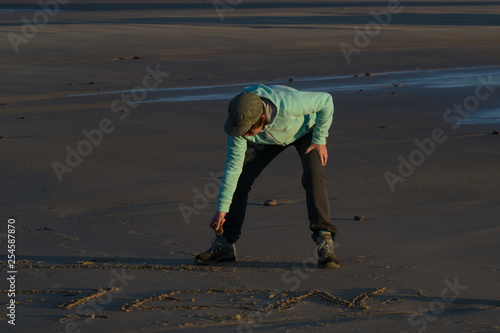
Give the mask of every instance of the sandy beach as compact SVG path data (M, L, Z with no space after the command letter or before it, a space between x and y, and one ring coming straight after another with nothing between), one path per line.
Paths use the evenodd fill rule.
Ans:
M0 320L1 332L325 332L500 332L499 244L500 182L500 1L237 1L77 1L15 1L0 3L0 179L0 261L2 272ZM339 231L335 244L342 268L324 271L315 267L315 245L310 238L299 157L294 149L288 149L269 165L252 187L242 237L236 244L239 262L206 267L195 265L193 256L209 248L215 233L207 226L216 209L216 198L226 154L226 135L223 129L229 100L246 86L258 83L287 85L301 90L326 91L334 97L335 113L328 140L329 161L326 167L332 219ZM277 206L263 206L267 199L277 199Z

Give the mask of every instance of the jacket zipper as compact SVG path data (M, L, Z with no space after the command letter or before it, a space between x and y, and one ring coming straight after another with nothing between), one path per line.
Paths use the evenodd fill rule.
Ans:
M264 130L266 134L266 139L269 140L269 136L270 136L272 140L276 143L280 145L283 145L283 143L279 142L281 141L276 140L274 136L266 129Z

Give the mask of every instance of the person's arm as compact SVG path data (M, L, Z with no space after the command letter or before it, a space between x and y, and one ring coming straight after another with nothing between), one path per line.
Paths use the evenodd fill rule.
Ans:
M315 118L316 125L314 129L312 141L312 144L325 145L329 129L332 123L334 111L333 99L330 94L323 92L307 92L301 91L298 96L300 100L297 110L299 112L303 115L315 113L316 119Z
M236 188L239 177L241 173L247 147L247 141L241 137L234 137L227 135L227 149L226 162L222 179L219 191L217 209L216 213L208 225L215 230L218 229L225 221L224 217L229 210L234 192Z
M298 111L304 115L312 113L315 113L316 118L315 119L316 125L314 129L312 141L311 145L307 149L305 153L307 154L313 150L317 152L320 158L322 165L325 166L328 159L328 154L326 146L326 138L333 119L334 108L332 96L330 94L321 92L299 92L300 101L298 104Z

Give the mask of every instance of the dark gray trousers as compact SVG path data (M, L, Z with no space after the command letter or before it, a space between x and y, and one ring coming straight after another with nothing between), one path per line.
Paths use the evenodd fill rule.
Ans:
M269 145L258 145L248 142L248 145L242 172L239 178L229 211L226 215L224 226L224 237L231 243L237 242L241 234L241 229L244 221L249 192L255 180L269 163L278 155L287 148L293 145L297 150L299 154L303 168L302 181L302 185L306 192L306 198L308 217L310 224L310 230L316 233L320 230L327 230L331 232L334 239L337 232L336 228L330 221L330 208L325 173L319 157L316 151L311 151L306 156L305 151L311 145L312 135L312 131L289 145L285 146Z

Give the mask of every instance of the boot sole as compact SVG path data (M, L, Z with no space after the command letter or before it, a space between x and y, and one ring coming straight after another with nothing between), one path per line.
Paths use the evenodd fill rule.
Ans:
M336 263L332 261L333 262L322 263L318 262L318 268L327 269L336 269L341 267L339 263Z
M237 257L233 256L229 257L222 257L218 258L215 260L209 260L205 261L197 259L195 259L196 264L199 265L211 265L224 262L238 262Z
M195 258L195 263L198 265L211 265L224 262L237 262L237 254L236 249L233 244L231 249L219 257L216 257L218 258L212 260L208 259L209 260L205 260L202 258L198 258L204 254L197 255ZM204 253L208 253L208 250L207 252Z

